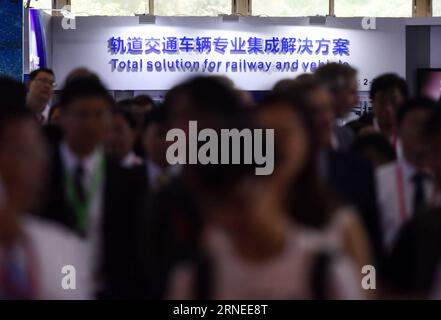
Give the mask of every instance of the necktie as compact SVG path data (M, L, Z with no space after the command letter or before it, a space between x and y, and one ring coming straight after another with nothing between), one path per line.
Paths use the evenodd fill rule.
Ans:
M426 194L424 186L424 183L429 177L426 173L422 172L416 172L412 177L412 183L414 184L413 205L413 212L414 214L418 211L424 208L424 207L426 203Z
M86 197L84 185L84 178L85 172L83 167L81 163L80 163L75 167L74 174L74 186L79 200L83 203L84 203Z

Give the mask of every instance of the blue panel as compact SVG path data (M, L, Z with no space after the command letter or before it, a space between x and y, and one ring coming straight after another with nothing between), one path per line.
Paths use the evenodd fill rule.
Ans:
M22 36L23 14L23 1L17 0L0 0L0 74L6 74L14 77L20 80L22 79L23 67L22 58L23 60L22 45Z

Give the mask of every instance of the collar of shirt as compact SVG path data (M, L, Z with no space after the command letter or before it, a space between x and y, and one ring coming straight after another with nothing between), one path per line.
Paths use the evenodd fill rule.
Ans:
M346 118L337 118L335 121L335 125L339 127L341 127L345 126L347 122L348 122Z
M61 144L61 155L64 166L68 171L69 173L73 173L77 165L81 162L85 171L85 175L83 183L85 183L85 186L89 187L91 182L91 178L93 177L94 171L97 167L97 165L103 155L103 154L100 148L97 148L91 153L87 156L81 159L76 155L74 153L65 142Z
M141 165L142 163L142 159L136 155L133 151L132 151L128 153L121 162L121 165L125 168L130 168L137 165Z
M155 186L157 182L160 175L164 172L166 172L172 177L179 175L181 171L181 166L179 165L170 165L163 169L151 160L147 158L145 162L146 164L147 175L148 177L150 186Z
M413 176L417 171L421 171L427 174L428 174L428 176L432 177L431 173L425 168L417 168L411 164L406 160L404 156L402 156L402 157L398 159L398 163L401 167L405 180L411 182L411 180Z

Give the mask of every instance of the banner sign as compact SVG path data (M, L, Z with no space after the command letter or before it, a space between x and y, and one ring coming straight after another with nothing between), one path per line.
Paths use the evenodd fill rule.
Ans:
M405 75L405 23L399 19L389 19L377 24L377 30L364 30L360 19L332 19L324 26L305 25L305 18L294 19L301 25L286 24L286 20L251 17L234 22L223 22L222 18L170 17L157 17L155 24L139 24L138 17L87 17L77 18L75 30L64 30L58 22L54 24L53 47L54 67L58 78L64 78L71 69L82 66L90 68L99 74L112 90L166 90L191 75L200 74L229 76L239 88L246 90L268 90L278 81L285 78L292 78L302 73L312 72L322 64L333 61L352 65L358 69L360 90L368 90L372 78L383 72L394 72Z

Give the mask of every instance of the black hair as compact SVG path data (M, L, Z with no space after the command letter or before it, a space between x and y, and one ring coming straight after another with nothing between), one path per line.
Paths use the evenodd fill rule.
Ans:
M390 162L396 160L396 154L394 149L387 139L383 134L377 133L371 133L373 134L368 134L360 136L353 142L352 149L355 153L360 153L367 148L371 148L374 149Z
M292 89L295 83L295 80L293 79L283 79L279 81L274 85L273 90L274 93L281 93L281 94L285 93L289 93Z
M116 107L122 109L129 111L134 103L132 99L124 99L116 102Z
M83 67L79 67L71 71L67 76L65 80L65 85L69 83L70 82L81 79L90 79L94 80L99 81L99 79L98 75L88 69Z
M35 80L35 78L39 75L37 74L43 73L47 73L53 75L51 76L55 76L54 71L48 68L40 68L33 71L29 74L29 79L30 81Z
M397 123L400 125L403 121L406 115L410 112L417 110L425 110L429 112L432 112L437 109L438 106L435 101L429 98L425 97L416 97L418 98L414 98L407 101L398 109L397 114Z
M89 97L101 97L107 101L109 105L113 105L114 101L110 95L107 90L101 82L95 79L89 78L83 78L79 79L76 79L66 83L61 93L59 102L64 110L75 100L80 98Z
M173 111L174 103L175 99L180 97L181 95L186 94L191 101L191 106L199 112L204 113L213 113L226 116L235 114L243 110L242 104L236 92L223 78L212 76L197 76L175 87L167 93L164 103L167 115L170 115Z
M186 83L182 83L175 86L168 91L167 92L164 98L163 106L165 111L164 110L167 120L172 114L173 116L173 111L176 100L180 99L182 95L184 95L187 89L187 85Z
M327 88L325 83L322 80L322 79L314 74L302 74L295 79L293 85L289 94L293 97L295 104L304 107L306 111L310 107L309 94L314 91L321 88Z
M120 115L128 125L129 126L131 130L135 131L136 129L136 122L133 116L130 112L130 111L117 106L116 106L112 108L112 115L117 116L115 115Z
M30 111L25 108L17 108L12 110L8 110L8 112L2 113L0 115L0 143L2 143L4 138L4 131L7 126L14 124L14 122L24 120L28 120L33 121L36 123L33 115Z
M409 96L409 92L407 84L405 80L396 74L392 73L388 73L379 76L374 79L372 83L369 95L371 100L373 100L375 96L378 92L385 91L397 88L406 101Z
M166 117L165 108L163 107L154 107L152 111L145 115L143 123L142 131L144 132L150 125L155 124L164 125L166 121Z
M139 95L132 99L133 104L141 106L145 105L150 104L154 106L155 104L153 100L150 96L146 95Z
M314 73L328 88L332 93L337 93L346 86L349 78L356 76L357 70L347 64L332 62L325 64L321 65Z
M25 109L26 101L26 88L23 84L16 80L10 77L4 76L0 76L0 95L2 98L0 104L0 115L18 109Z

